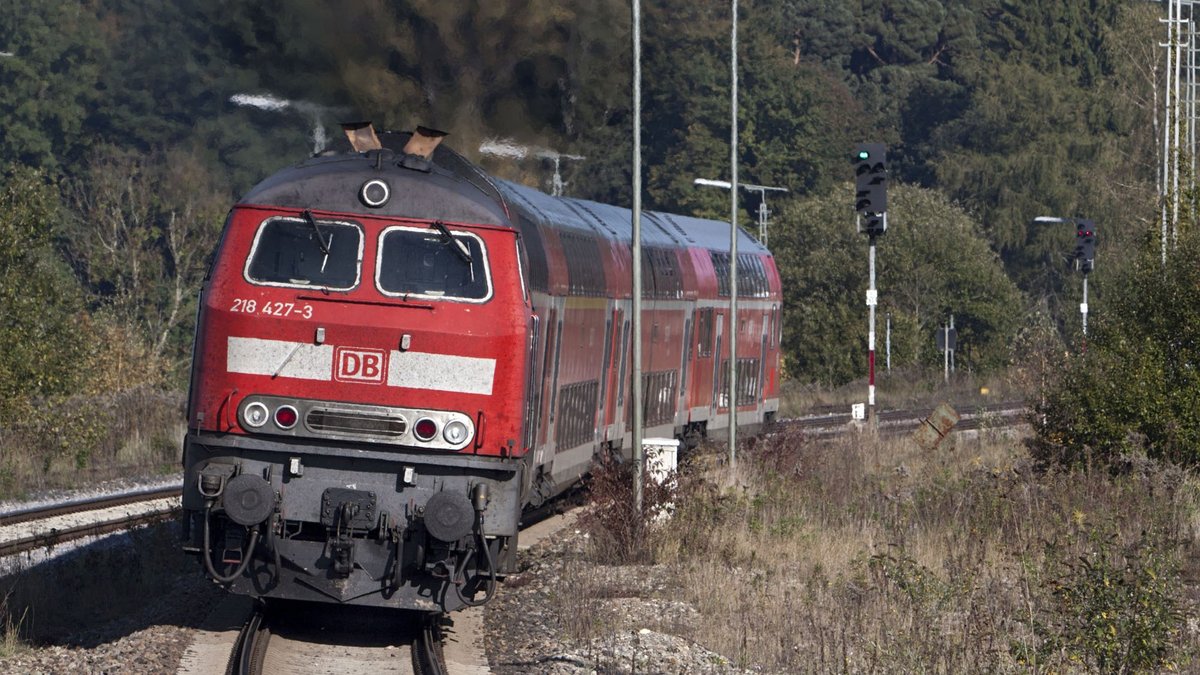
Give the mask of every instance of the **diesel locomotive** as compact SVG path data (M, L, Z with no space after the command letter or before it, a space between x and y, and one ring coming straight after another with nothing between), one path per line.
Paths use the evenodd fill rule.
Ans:
M521 515L576 484L604 452L631 458L631 340L642 340L645 435L696 440L734 423L751 431L774 418L778 406L781 283L767 249L743 232L738 245L739 325L728 334L729 224L658 212L643 213L643 315L641 336L631 336L631 212L615 206L546 194L492 177L440 143L440 131L376 132L368 125L350 125L345 146L280 171L253 188L231 210L200 296L184 442L183 547L232 592L251 596L444 612L484 603L494 595L497 579L513 569ZM738 341L734 401L727 394L729 343Z

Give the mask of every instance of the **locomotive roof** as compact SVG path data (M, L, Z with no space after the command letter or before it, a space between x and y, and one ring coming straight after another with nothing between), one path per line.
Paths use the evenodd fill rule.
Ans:
M377 215L513 226L512 219L519 214L546 227L581 231L605 238L626 242L632 241L631 210L577 198L551 196L528 187L493 178L446 146L437 146L430 161L416 169L406 167L401 150L411 134L404 132L379 132L382 149L361 153L353 152L345 138L335 142L327 152L277 172L251 189L238 203ZM728 222L643 210L642 235L645 246L694 247L720 251L729 249L729 227ZM377 178L387 181L393 197L381 207L367 207L358 196L365 182ZM739 230L739 252L767 254L767 249L744 230Z
M351 213L511 226L506 205L487 174L446 146L437 146L430 161L404 155L402 150L412 134L405 132L382 132L378 135L383 148L362 153L353 151L347 139L341 138L331 143L326 151L299 164L279 171L252 188L239 203L291 207ZM371 179L383 179L388 185L393 197L380 207L368 207L359 198L360 188Z

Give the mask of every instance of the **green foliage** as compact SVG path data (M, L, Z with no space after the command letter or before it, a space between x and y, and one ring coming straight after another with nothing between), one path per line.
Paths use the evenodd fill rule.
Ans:
M1096 672L1109 673L1147 672L1164 668L1174 670L1172 659L1185 616L1185 603L1179 581L1180 564L1176 553L1178 546L1153 532L1144 533L1143 539L1122 547L1114 535L1092 530L1076 535L1086 538L1084 553L1075 557L1051 543L1048 556L1053 567L1047 582L1051 599L1033 625L1041 642L1035 650L1024 644L1015 649L1029 661L1034 650L1041 663L1080 664Z
M90 3L83 0L10 0L0 7L0 51L7 53L0 57L0 121L0 173L17 164L55 169L64 158L78 157L88 141L84 123L96 108L100 64L104 61L105 47L96 17L91 11Z
M1147 245L1134 268L1118 277L1116 286L1107 295L1103 311L1091 322L1086 353L1076 353L1061 361L1035 410L1037 436L1031 447L1038 458L1047 463L1079 464L1093 459L1112 460L1125 453L1144 453L1155 458L1168 458L1191 465L1200 460L1200 333L1200 310L1194 301L1196 288L1200 287L1200 267L1194 263L1200 253L1200 234L1193 229L1182 232L1178 246L1170 251L1165 269L1156 244Z
M67 394L79 382L88 345L86 324L81 325L80 318L84 308L77 286L51 246L51 231L61 216L56 190L39 171L19 170L0 180L0 342L4 347L0 352L0 428L28 412L38 397Z
M958 367L986 371L1008 364L1009 346L1021 318L1021 296L1004 274L996 255L988 247L977 223L936 193L916 187L893 186L889 200L889 231L877 241L877 288L881 291L876 326L882 326L886 315L891 313L893 363L911 367L940 364L933 333L953 314L958 335ZM791 375L838 385L864 374L867 310L864 300L868 274L866 237L855 232L850 186L844 185L837 194L794 203L783 209L782 225L773 231L772 241L783 278L785 355Z

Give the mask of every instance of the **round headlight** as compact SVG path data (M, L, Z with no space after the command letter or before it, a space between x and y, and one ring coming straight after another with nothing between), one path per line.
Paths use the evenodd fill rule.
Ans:
M418 440L425 441L431 441L437 434L438 429L435 421L429 418L420 418L413 427L413 433Z
M292 429L298 420L298 413L296 409L289 405L285 405L276 409L274 418L277 426L283 429Z
M446 425L443 431L443 437L447 443L454 445L458 445L465 442L468 438L469 430L466 424L458 420L453 420Z
M372 179L363 184L360 190L359 196L362 202L366 205L373 208L378 208L387 203L390 198L390 189L388 185L385 181L378 179Z
M266 423L270 416L267 407L262 403L256 401L244 406L242 415L244 423L249 427L258 428L262 426Z

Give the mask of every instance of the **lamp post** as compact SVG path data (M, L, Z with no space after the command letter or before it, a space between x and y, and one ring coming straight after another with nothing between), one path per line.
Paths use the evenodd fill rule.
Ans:
M737 49L738 17L738 0L732 0L731 21L731 185L730 293L729 342L730 346L729 383L728 454L731 473L736 470L736 429L737 407L736 391L737 373L737 284L738 260L737 256L738 140L738 53Z
M551 194L555 196L562 196L565 185L561 176L561 160L568 160L580 161L586 159L582 156L559 152L551 149L535 146L529 146L521 144L511 139L487 139L480 145L479 150L482 154L500 157L522 160L531 156L540 159L547 159L552 161L554 166Z
M305 118L312 126L310 137L313 143L313 154L321 153L327 143L327 139L323 120L326 114L332 114L341 115L346 113L346 108L325 106L307 101L285 99L268 94L255 94L239 93L230 96L229 102L241 107L247 107L272 112L294 111Z
M789 192L788 188L750 184L742 183L739 187L750 192L758 192L761 200L757 211L759 230L759 240L764 246L768 245L768 218L770 213L766 203L766 195L767 191L784 192ZM697 185L732 189L732 184L728 181L716 180L701 178L697 178L692 182Z
M642 514L644 461L643 434L644 412L643 408L641 323L642 303L641 214L641 194L642 188L641 163L641 47L640 0L632 0L633 62L633 109L632 226L632 286L631 290L632 310L631 324L632 332L632 403L634 477L636 514Z

